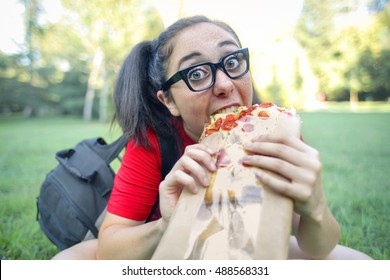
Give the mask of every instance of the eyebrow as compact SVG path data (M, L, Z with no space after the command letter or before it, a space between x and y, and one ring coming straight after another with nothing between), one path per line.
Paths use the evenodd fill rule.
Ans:
M185 56L180 59L178 64L179 66L183 64L182 63L195 57L198 57L202 55L200 52L196 52L189 54ZM218 47L222 47L230 45L233 45L239 47L239 46L236 41L230 40L224 40L218 44Z
M231 45L233 45L237 47L241 47L237 44L238 43L232 40L226 40L221 42L217 45L220 47Z
M182 63L195 57L197 57L201 56L201 53L197 52L193 52L195 53L192 53L183 57L180 59L178 64L179 66L183 64Z

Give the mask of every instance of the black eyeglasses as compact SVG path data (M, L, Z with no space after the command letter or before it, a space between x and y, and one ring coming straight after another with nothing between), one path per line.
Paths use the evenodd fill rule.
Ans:
M197 92L206 90L213 86L215 82L217 69L221 68L228 77L232 79L236 79L241 77L249 71L249 52L247 47L228 54L221 58L218 63L206 62L197 64L177 72L162 85L161 90L165 91L169 89L169 87L181 80L183 80L191 91Z

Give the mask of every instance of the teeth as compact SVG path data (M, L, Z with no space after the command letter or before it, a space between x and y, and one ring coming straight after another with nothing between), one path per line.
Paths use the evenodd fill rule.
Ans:
M240 106L232 106L232 107L221 109L223 110L220 110L213 115L221 114L234 113L235 113L239 107Z

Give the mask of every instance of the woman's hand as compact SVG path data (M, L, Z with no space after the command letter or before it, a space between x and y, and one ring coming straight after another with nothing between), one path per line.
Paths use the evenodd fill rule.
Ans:
M306 144L297 137L286 135L266 135L254 139L251 144L247 145L246 150L251 154L244 158L244 163L250 165L258 167L265 171L259 170L256 177L265 185L275 191L293 199L294 203L294 211L301 216L294 226L295 232L300 248L308 255L314 258L325 258L333 249L339 240L340 234L340 227L329 210L322 187L321 173L322 167L319 156L319 152ZM270 172L265 172L269 170L281 176L275 176Z
M160 196L160 209L164 221L168 222L176 205L183 188L187 188L192 193L197 193L200 187L205 187L209 185L209 172L212 172L216 170L215 160L212 156L216 153L204 145L200 144L194 144L196 145L187 146L183 155L176 163L170 172L166 177L164 181L161 182L159 194Z
M327 207L322 188L321 173L321 164L318 151L306 144L298 138L290 135L265 135L254 139L245 148L250 154L243 159L245 164L258 167L264 170L272 171L283 177L274 176L270 173L259 170L257 174L258 179L264 184L275 191L293 199L295 212L304 217L308 217L315 220L320 219L325 208Z

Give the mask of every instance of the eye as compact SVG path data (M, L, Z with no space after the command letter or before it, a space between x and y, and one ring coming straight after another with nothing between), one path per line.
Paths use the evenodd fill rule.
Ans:
M242 59L242 58L236 56L232 56L232 57L227 58L225 65L225 68L228 70L233 70L239 67L241 63Z
M194 82L202 80L209 76L209 71L205 68L197 67L199 68L192 69L192 70L188 72L187 76L190 81L194 81Z

